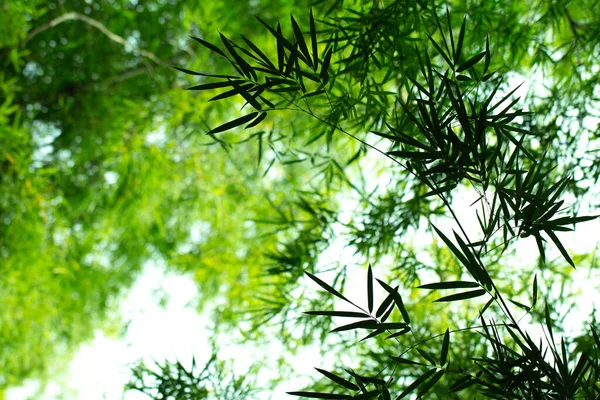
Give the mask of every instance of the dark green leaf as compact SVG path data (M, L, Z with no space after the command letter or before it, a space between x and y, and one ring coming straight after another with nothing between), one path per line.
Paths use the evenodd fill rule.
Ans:
M385 338L386 340L389 339L397 337L405 334L411 331L411 328L407 326L399 331L394 333L390 335Z
M352 399L352 396L348 395L340 394L318 393L318 392L297 391L295 392L285 392L288 394L294 396L321 399L337 400L339 399L343 400L348 399Z
M346 388L356 391L360 390L360 388L355 384L343 378L325 370L317 368L315 368L316 370L325 376L332 381Z
M256 119L246 126L245 129L248 129L253 127L257 125L261 122L266 118L267 114L266 112L263 112L259 114L259 115Z
M436 362L434 358L429 352L425 350L420 348L416 348L417 352L431 364L436 366Z
M332 55L333 50L334 49L330 47L328 50L326 50L322 65L321 66L320 76L323 81L323 83L327 83L329 79L329 74L328 70Z
M405 397L409 394L423 382L433 375L436 371L436 367L428 371L424 374L418 378L412 383L398 396L396 400L397 400L401 399Z
M258 115L257 111L231 121L217 127L206 133L210 135L217 133L229 130L246 123L254 119Z
M368 309L370 313L373 311L373 304L374 300L373 295L373 277L371 265L370 263L368 267L367 280L367 291L368 305Z
M318 43L316 31L315 23L313 15L312 8L311 8L309 13L310 27L311 42L313 62L315 69L315 71L318 67L319 62L318 57Z
M193 86L187 89L188 90L208 90L218 88L233 86L242 83L246 82L242 80L234 80L232 81L225 81L219 82L209 83Z
M378 328L379 323L377 321L371 320L364 320L360 321L341 326L334 329L330 332L339 332L358 329L374 329Z
M440 290L447 289L468 288L472 288L481 287L480 283L475 282L465 281L452 281L448 282L442 282L422 285L417 287L423 289L436 289Z
M384 282L378 279L377 280L381 286L392 296L395 303L402 315L404 321L408 324L410 323L410 319L407 311L404 305L401 297L396 288L395 289L388 285Z
M481 290L477 290L466 292L456 294L443 297L439 299L435 300L435 302L449 302L463 300L482 296L487 293L486 290L482 289Z
M203 45L203 46L220 55L226 58L228 58L227 57L224 52L214 45L204 40L197 37L190 36L190 38L191 38L196 41Z
M532 292L532 307L534 307L536 305L538 296L538 290L537 277L537 273L534 277L533 287Z
M456 63L459 61L462 49L464 39L466 24L466 15L463 19L463 21L460 29L459 34L458 40L456 46L456 50L454 54L454 63Z
M440 370L436 372L436 373L432 378L427 381L427 383L421 386L417 395L418 398L422 398L422 396L426 394L439 380L445 373L445 370Z
M440 358L440 364L441 366L445 365L447 358L449 347L450 332L448 328L444 335L444 336L441 353Z
M561 253L567 262L575 269L575 265L573 261L564 247L556 235L552 230L548 229L544 229L544 230L558 248Z
M360 312L342 311L307 311L303 313L305 314L312 315L329 316L338 317L361 318L368 318L369 316L368 314Z
M466 70L478 63L481 59L485 57L486 53L485 51L474 56L459 66L456 70L458 73Z
M305 272L306 276L307 275L320 286L328 292L341 299L346 301L347 302L352 303L347 299L343 296L343 295L326 283L317 277L310 273L306 271Z
M296 40L301 52L305 56L308 61L309 66L313 67L313 65L308 48L301 30L294 18L290 15L292 26ZM316 64L315 67L316 69Z

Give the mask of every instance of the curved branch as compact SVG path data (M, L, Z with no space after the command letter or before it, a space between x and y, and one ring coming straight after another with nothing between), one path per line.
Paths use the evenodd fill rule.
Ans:
M50 21L46 24L38 27L30 31L23 43L23 47L34 37L40 33L52 28L64 22L75 20L81 21L97 29L111 40L124 46L130 48L142 56L147 58L158 65L166 67L167 65L164 63L153 53L139 48L130 43L125 39L109 30L104 24L96 20L76 12L69 12Z

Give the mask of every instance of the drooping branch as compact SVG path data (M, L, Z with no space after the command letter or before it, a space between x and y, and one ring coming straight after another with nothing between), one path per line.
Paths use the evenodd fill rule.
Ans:
M151 52L141 49L127 41L126 39L112 32L102 23L94 19L76 12L69 12L49 21L49 22L30 31L23 43L23 47L34 37L40 33L52 28L64 22L76 20L84 22L100 31L111 40L124 46L130 48L142 56L147 58L158 65L166 67L167 65L160 60L156 55Z

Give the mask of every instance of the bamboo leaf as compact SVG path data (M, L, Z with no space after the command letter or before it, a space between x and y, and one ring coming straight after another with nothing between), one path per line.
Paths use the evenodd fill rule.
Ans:
M332 287L314 275L306 271L305 272L306 276L307 275L315 282L324 289L331 294L347 302L352 303L340 293Z
M409 394L422 383L430 377L436 372L436 368L433 368L428 371L424 374L418 378L405 389L397 398L397 400L401 399L405 397Z
M404 320L408 325L410 322L410 318L406 309L404 305L401 297L396 288L395 289L390 286L381 280L377 279L380 285L392 296L395 303L402 315Z
M487 293L486 290L482 289L481 290L477 290L466 292L451 295L440 298L434 301L437 302L447 302L458 301L473 298L482 296Z
M351 390L357 391L361 389L355 384L339 376L325 370L319 368L315 368L316 370L325 376L332 381L342 386Z
M310 30L312 50L313 64L314 62L315 71L318 67L318 43L315 24L312 9L311 7L309 15L310 25Z
M337 317L360 318L368 318L369 316L368 314L360 312L340 311L307 311L303 313L309 315L330 316Z
M352 399L352 396L348 395L313 392L301 391L297 391L293 392L285 392L290 395L295 396L310 398L322 399L335 400L341 400Z
M440 379L445 373L445 370L440 370L435 373L432 378L428 380L426 384L422 385L417 395L417 398L422 398L422 396L426 394Z
M200 38L192 36L189 37L198 42L205 47L218 54L226 58L228 58L225 54L224 52L214 45Z
M444 336L441 353L440 358L440 365L445 365L446 363L449 347L450 332L448 328L444 335Z
M447 289L468 288L472 288L481 287L480 283L468 281L451 281L449 282L441 282L422 285L417 287L423 289L433 289L442 290Z
M330 331L331 332L339 332L358 329L374 329L378 328L378 322L373 320L368 319L370 320L364 320L352 323L338 327Z
M261 122L266 118L267 114L266 112L262 112L252 122L245 127L245 129L248 129L253 127L257 125Z
M227 81L217 82L202 84L190 87L186 90L210 90L212 89L226 87L233 86L246 82L243 80L236 80L228 81L230 80Z
M464 39L466 23L466 16L464 16L462 24L459 33L458 41L457 41L455 54L454 55L454 63L456 63L459 61L462 49Z
M296 40L301 52L306 57L309 66L313 67L314 65L311 59L309 51L303 35L301 30L296 21L292 15L290 15L291 22L294 33Z
M459 73L466 70L470 68L476 64L483 58L485 57L486 53L485 51L474 56L459 66L456 70L457 73Z
M257 111L231 121L221 125L211 130L206 134L210 135L229 130L246 123L250 121L258 115Z
M373 277L371 264L370 263L368 267L367 280L367 290L368 308L370 314L373 310Z

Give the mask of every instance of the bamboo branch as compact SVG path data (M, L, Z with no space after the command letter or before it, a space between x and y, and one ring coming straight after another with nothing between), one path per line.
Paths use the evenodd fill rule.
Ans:
M23 47L34 37L40 33L52 28L64 22L75 20L81 21L99 30L100 31L111 40L124 46L130 48L142 56L147 58L156 64L164 67L168 66L164 63L153 53L139 48L130 43L125 39L109 30L104 24L96 20L76 12L69 12L50 21L46 24L38 27L30 31L23 43Z

